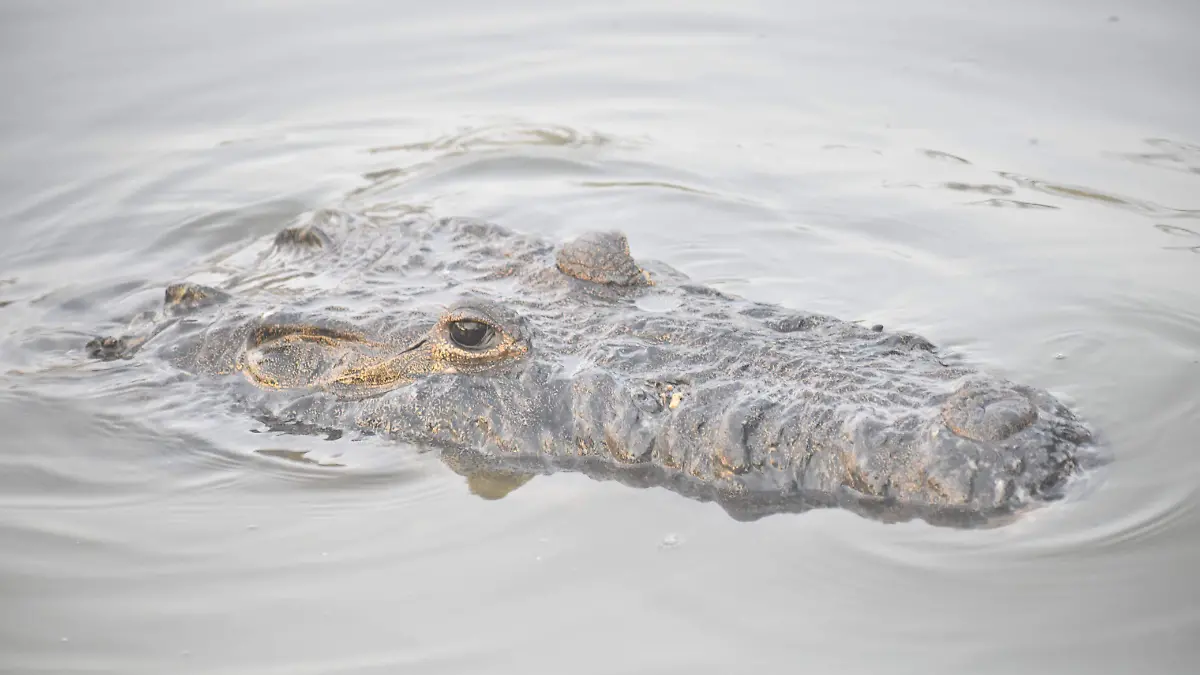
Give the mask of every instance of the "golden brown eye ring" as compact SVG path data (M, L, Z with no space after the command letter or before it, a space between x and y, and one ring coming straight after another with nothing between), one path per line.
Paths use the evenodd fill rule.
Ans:
M447 332L452 342L457 346L466 350L483 350L493 347L496 342L496 331L492 326L486 323L469 319L461 319L447 323Z

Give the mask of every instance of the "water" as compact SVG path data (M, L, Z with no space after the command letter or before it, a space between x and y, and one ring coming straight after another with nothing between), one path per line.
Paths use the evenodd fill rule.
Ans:
M805 672L1192 673L1200 628L1200 454L1200 158L1198 8L1185 2L757 2L463 2L8 2L0 10L0 235L0 598L0 673L722 672L797 668ZM80 365L82 341L214 253L273 231L301 212L343 201L380 212L413 208L486 218L558 241L595 227L625 229L637 257L662 259L701 281L746 297L909 329L1000 374L1054 391L1102 432L1116 459L1083 496L995 530L961 532L915 523L885 525L833 510L736 523L716 506L565 474L535 480L501 500L481 500L432 458L381 444L278 434L197 401L164 401L132 371Z

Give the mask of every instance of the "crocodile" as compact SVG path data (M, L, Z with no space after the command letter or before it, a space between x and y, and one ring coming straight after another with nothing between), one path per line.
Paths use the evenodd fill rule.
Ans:
M221 382L241 410L298 427L378 436L438 454L479 496L498 498L537 475L570 471L639 488L660 487L701 502L715 502L737 520L837 507L888 523L918 519L934 524L967 527L1003 524L1036 507L1060 500L1096 455L1094 432L1050 392L986 373L940 351L920 335L754 301L699 284L663 262L635 259L621 231L593 231L561 244L480 219L412 213L388 217L323 208L297 218L273 235L253 240L199 274L213 278L168 284L162 306L136 318L122 333L90 340L85 351L96 360L155 358L205 381Z

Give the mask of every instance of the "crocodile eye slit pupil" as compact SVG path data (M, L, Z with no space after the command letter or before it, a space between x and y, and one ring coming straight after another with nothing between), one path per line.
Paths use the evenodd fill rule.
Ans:
M471 320L460 320L449 323L448 328L449 336L456 345L465 349L479 349L488 347L494 334L492 327L485 323Z

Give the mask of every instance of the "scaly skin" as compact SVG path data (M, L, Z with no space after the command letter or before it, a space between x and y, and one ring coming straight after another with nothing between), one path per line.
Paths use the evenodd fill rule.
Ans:
M889 522L918 517L937 524L978 525L999 522L1037 503L1055 499L1095 453L1089 431L1052 395L946 361L924 338L734 298L691 282L663 264L637 264L620 233L589 233L559 248L475 219L411 217L384 224L344 213L321 212L302 225L285 229L266 248L241 263L220 289L185 283L168 288L164 310L126 337L94 339L87 347L94 358L113 359L151 350L186 371L239 382L240 402L260 414L318 428L368 432L440 450L447 465L470 478L473 492L495 498L537 474L568 470L642 487L661 486L699 500L714 500L741 520L834 505ZM665 311L642 309L648 299Z

